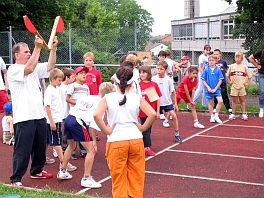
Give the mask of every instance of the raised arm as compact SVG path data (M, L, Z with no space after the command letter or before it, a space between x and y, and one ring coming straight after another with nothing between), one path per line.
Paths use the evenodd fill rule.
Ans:
M57 36L55 36L53 41L52 48L50 51L50 53L47 66L47 71L48 71L52 70L55 66L56 62L56 54L58 42Z

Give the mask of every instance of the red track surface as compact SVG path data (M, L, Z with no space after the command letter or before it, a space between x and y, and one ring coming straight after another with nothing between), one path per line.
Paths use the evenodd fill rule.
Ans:
M146 174L144 196L146 198L199 197L264 197L264 154L263 150L264 146L264 132L263 119L252 116L249 117L249 121L243 121L240 116L235 120L231 121L227 121L229 115L219 115L224 122L222 125L210 123L208 114L199 114L199 121L207 127L204 129L194 129L192 115L188 112L177 113L179 121L181 138L185 141L179 145L175 143L173 127L163 129L161 120L158 120L154 123L152 133L152 149L158 154L154 157L146 158ZM70 162L78 167L77 171L71 173L74 179L62 181L56 178L59 165L58 158L55 164L45 166L44 169L54 174L54 178L50 179L30 179L28 171L22 181L25 186L39 188L47 186L55 190L77 193L82 190L85 194L92 195L98 195L104 198L111 197L111 180L109 176L109 171L104 156L106 137L99 133L101 139L98 143L98 150L93 167L92 174L96 181L102 182L103 187L99 189L85 189L80 186L80 182L83 172L83 165L84 159L80 157L76 160ZM9 184L9 178L12 172L12 146L0 144L0 181ZM48 151L48 156L52 158L52 150L50 147Z

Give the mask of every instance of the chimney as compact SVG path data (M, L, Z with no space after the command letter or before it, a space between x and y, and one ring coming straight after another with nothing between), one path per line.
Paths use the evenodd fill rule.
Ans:
M193 18L201 16L200 15L200 0L185 0L184 3L184 17L185 19L189 18L193 19Z

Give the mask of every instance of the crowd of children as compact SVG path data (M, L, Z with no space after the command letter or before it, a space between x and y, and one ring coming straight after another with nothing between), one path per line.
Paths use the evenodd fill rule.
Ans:
M69 162L70 158L76 159L76 145L80 145L81 156L85 157L84 166L84 174L81 180L81 187L98 188L103 186L94 180L91 173L94 159L97 149L96 141L100 140L96 131L100 131L107 136L106 157L112 179L112 190L113 196L122 195L126 197L142 197L144 186L145 156L153 156L157 154L152 150L151 132L154 119L164 119L162 127L170 127L171 121L176 143L182 143L177 115L178 105L181 100L185 101L191 111L194 120L193 127L198 128L206 128L198 120L196 109L196 103L199 96L203 91L203 100L202 104L208 108L211 122L223 123L219 117L220 110L223 103L230 113L229 120L235 119L237 99L241 100L242 120L248 120L245 108L244 96L246 95L245 87L249 84L252 75L247 67L242 64L243 55L241 51L235 54L235 63L228 67L225 61L221 59L221 52L218 48L214 50L214 54L210 55L211 47L205 44L202 54L199 58L199 68L191 66L188 56L184 55L181 59L181 63L177 63L170 59L171 51L160 51L158 55L159 60L157 64L157 75L152 76L150 66L137 66L138 60L135 54L129 54L120 60L120 67L111 79L113 83L102 83L101 73L93 67L94 61L94 55L90 52L85 53L83 57L85 66L79 66L75 70L68 68L59 69L53 68L49 75L49 84L44 93L44 105L47 123L47 145L52 146L60 162L59 170L57 175L57 179L71 179L72 175L68 171L74 171L78 168ZM12 113L12 102L7 102L3 107L5 114L2 120L3 134L3 143L12 145L16 143L13 137L14 131ZM122 152L126 152L130 149L134 149L135 145L142 147L139 151L135 151L128 155L114 155L115 148L123 147ZM173 80L173 73L177 69L183 77L176 89ZM226 81L231 85L232 110L227 93ZM109 125L106 125L102 118L107 111L107 120ZM46 157L46 164L51 164L56 161ZM117 166L117 162L122 166L122 170ZM186 66L184 72L182 66ZM126 161L130 161L129 166Z

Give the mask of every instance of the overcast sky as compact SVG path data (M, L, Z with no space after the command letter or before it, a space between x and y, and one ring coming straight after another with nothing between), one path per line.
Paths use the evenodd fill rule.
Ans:
M184 0L136 0L136 1L143 9L147 10L151 14L155 21L153 26L152 28L153 32L150 34L154 36L157 35L171 34L171 20L176 20L185 18L184 17ZM226 1L222 0L200 0L200 16L206 16L218 14L225 10L229 5ZM234 4L230 6L234 6L237 4Z

